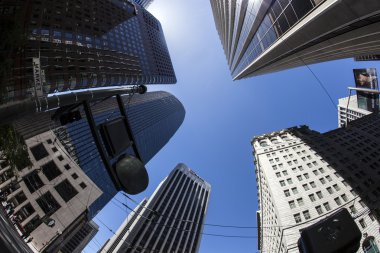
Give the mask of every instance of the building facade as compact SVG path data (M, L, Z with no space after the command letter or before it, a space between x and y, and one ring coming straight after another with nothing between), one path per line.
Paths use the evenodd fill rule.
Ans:
M247 0L210 0L216 26L234 81L243 78L273 72L314 63L369 54L379 54L377 34L379 30L380 4L377 0L365 0L360 2L353 0L278 0L274 1L266 0L251 1Z
M343 208L348 209L362 233L361 245L358 252L379 252L370 250L378 250L380 243L380 237L378 232L380 213L380 188L376 182L380 181L379 158L380 130L378 126L380 119L378 115L370 115L349 123L347 127L334 130L322 134L312 130L305 126L291 128L255 137L252 141L254 152L259 204L257 215L259 239L258 247L261 252L299 252L297 244L301 230Z
M161 92L149 92L143 95L137 94L130 96L123 96L124 103L132 133L136 142L135 144L140 154L143 163L145 164L167 144L183 122L185 115L185 109L179 100L170 93ZM87 120L83 111L80 112L83 116L81 120L62 126L56 126L54 131L57 137L63 144L68 153L73 157L75 161L81 168L103 192L102 196L95 201L89 208L89 216L93 217L116 195L117 191L111 179L108 175L92 136ZM120 113L115 99L111 98L103 102L93 105L92 109L96 123L99 124L120 117ZM131 147L124 151L125 154L136 155Z
M0 163L1 182L0 186L3 204L9 210L10 218L21 235L29 236L33 238L28 244L34 252L56 252L60 249L62 240L71 236L70 231L76 227L79 222L88 222L87 217L87 212L88 206L95 202L97 198L101 197L102 192L70 157L64 149L63 146L51 131L48 131L30 138L25 141L31 163L30 166L12 169L9 163L5 160Z
M0 104L29 98L34 96L43 97L52 92L107 86L149 84L172 84L177 82L167 47L160 22L139 4L126 0L77 1L71 0L65 2L41 0L42 1L1 1L0 6L0 19L3 25L0 30L3 40L1 46L1 89Z
M198 252L199 247L210 195L211 188L210 184L205 181L196 174L184 164L178 164L166 179L162 181L151 197L142 201L128 217L110 240L102 247L101 252L163 252Z
M358 107L357 96L353 94L350 98L348 97L343 98L339 99L338 106L338 126L341 127L345 126L347 122L346 121L351 122L349 121L355 120L369 114L371 114L371 112L364 109Z
M94 237L98 231L99 230L99 226L93 221L85 221L77 225L73 231L71 231L71 236L65 240L62 244L60 251L62 253L81 253L86 246Z
M154 1L152 0L133 0L134 2L140 5L145 8L146 8Z

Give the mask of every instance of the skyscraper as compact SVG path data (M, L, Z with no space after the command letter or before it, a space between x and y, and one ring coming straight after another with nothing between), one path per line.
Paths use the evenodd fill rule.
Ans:
M369 114L371 114L371 112L364 109L358 107L357 97L356 95L352 95L349 100L349 97L347 97L339 99L338 106L338 126L341 127L345 126L347 122L345 121L350 121L355 120ZM348 104L348 109L347 107Z
M312 130L305 126L289 128L279 131L257 136L252 141L254 152L258 188L259 210L257 214L259 238L259 249L264 252L298 252L297 242L300 237L300 230L311 225L343 208L348 210L362 232L362 238L359 252L369 252L380 246L380 237L378 232L380 213L380 188L377 183L380 179L380 171L378 161L380 157L378 149L380 142L380 130L379 125L380 119L379 115L369 115L360 119L350 122L347 127L334 130L322 134Z
M171 84L176 82L176 78L168 51L160 22L140 5L127 0L73 1L24 1L16 0L14 1L1 1L0 6L2 11L0 18L2 24L0 32L2 39L0 85L0 104L29 98L33 96L42 97L51 92L106 86L146 84ZM144 1L143 7L148 3Z
M135 144L140 154L143 163L146 164L170 139L175 133L182 123L185 116L185 109L179 100L169 93L160 91L162 92L149 92L143 95L137 94L123 97L128 119L132 133L136 142ZM102 196L93 203L89 208L89 214L91 218L108 203L117 192L115 187L107 173L106 169L101 159L90 130L90 128L83 112L80 112L83 116L81 120L62 126L53 126L55 135L63 144L68 152L75 160L83 170L103 192ZM109 99L91 106L97 124L103 123L119 117L120 113L115 99ZM127 154L136 155L131 147L123 152Z
M376 0L365 0L361 1L349 0L277 0L273 1L265 0L230 0L220 1L210 0L217 30L234 80L257 75L278 71L303 65L367 54L380 54L377 45L377 34L380 28L380 2Z
M190 252L198 252L210 194L211 186L196 174L184 164L178 164L170 174L158 187L151 197L143 200L123 223L112 238L104 245L101 251L109 253L114 252L140 252L145 249L148 252L181 252L185 253Z
M153 0L133 0L134 2L141 5L142 7L146 8L150 5Z

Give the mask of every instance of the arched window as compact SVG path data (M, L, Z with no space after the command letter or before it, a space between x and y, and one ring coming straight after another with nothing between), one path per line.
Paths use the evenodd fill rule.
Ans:
M260 146L263 147L267 147L268 145L269 144L265 141L260 141Z
M364 253L380 253L380 251L373 236L368 236L363 242L362 246Z
M279 142L280 141L276 138L272 138L271 141L273 144L278 144Z

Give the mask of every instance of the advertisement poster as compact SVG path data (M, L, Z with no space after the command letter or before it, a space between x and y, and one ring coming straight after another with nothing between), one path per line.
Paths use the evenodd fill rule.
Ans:
M365 69L353 69L355 79L356 87L361 88L373 89L378 90L378 80L376 70L375 68L369 68ZM357 95L358 107L365 110L372 112L379 112L379 94L372 94L356 91Z

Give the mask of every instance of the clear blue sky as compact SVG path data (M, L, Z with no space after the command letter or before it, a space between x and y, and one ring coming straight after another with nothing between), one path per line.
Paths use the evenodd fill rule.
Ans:
M247 226L256 226L255 214L257 209L257 195L252 152L250 142L253 136L294 126L306 124L316 131L324 132L336 128L338 124L337 111L312 74L305 66L299 68L233 82L227 64L215 27L209 0L155 0L149 9L161 22L174 66L178 81L176 85L148 87L150 91L163 90L171 92L182 102L186 110L186 116L183 124L171 140L147 165L150 178L149 188L141 194L132 197L139 201L144 197L149 197L160 182L179 162L185 163L211 184L212 190L206 222L211 223ZM309 66L322 82L337 105L339 98L349 95L346 86L354 86L352 68L380 67L379 62L355 62L351 59L347 59ZM257 240L213 237L204 235L201 242L200 253L257 252ZM96 216L115 232L127 215L127 210L116 206L121 204L114 201ZM96 252L105 241L113 234L96 219L100 229L94 240L86 247L85 252ZM203 232L231 235L257 235L256 229L228 229L205 227ZM118 200L126 201L124 197L117 195ZM127 201L128 206L134 207L133 203Z

